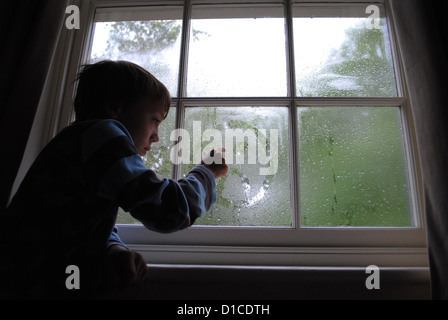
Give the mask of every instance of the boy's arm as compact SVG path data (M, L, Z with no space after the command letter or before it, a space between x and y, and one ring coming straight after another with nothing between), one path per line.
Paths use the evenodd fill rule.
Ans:
M125 127L117 121L111 120L104 120L95 125L86 132L83 137L83 159L86 170L85 174L92 177L92 187L96 188L98 196L108 199L129 212L149 229L160 232L171 232L188 227L200 216L209 211L216 200L214 175L203 165L196 166L185 179L176 180L166 179L159 179L153 171L146 168L141 158L135 149L131 137Z
M134 181L130 183L123 189L121 206L133 216L144 224L147 228L155 231L167 233L183 229L191 226L198 217L202 216L211 209L216 200L215 181L213 175L208 169L203 166L196 166L190 172L186 178L178 180L165 179L161 180L157 178L154 172L150 170L143 174Z

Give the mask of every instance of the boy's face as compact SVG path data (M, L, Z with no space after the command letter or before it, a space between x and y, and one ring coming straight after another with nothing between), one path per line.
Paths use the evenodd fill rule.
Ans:
M160 124L163 120L162 106L159 104L155 104L148 99L143 99L133 107L126 109L121 109L117 114L116 119L123 123L130 133L133 139L136 148L140 156L145 156L148 151L150 150L152 143L159 141L158 130Z

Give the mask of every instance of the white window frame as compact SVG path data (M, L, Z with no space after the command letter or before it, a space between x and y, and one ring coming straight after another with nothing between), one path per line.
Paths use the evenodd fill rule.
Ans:
M178 95L173 101L177 106L176 127L183 127L184 106L217 106L236 105L247 106L280 105L289 107L290 150L291 194L298 194L297 129L297 106L391 106L400 107L403 127L414 221L415 226L406 228L383 227L379 228L365 227L299 228L298 214L294 214L293 227L251 227L197 226L169 235L152 232L139 225L119 225L119 235L130 247L142 253L149 263L164 264L247 265L284 266L366 266L372 264L385 267L428 267L422 181L420 171L413 119L400 57L396 45L396 36L387 0L368 1L364 0L324 1L326 6L332 2L349 6L355 4L372 4L384 5L388 23L398 91L398 98L305 98L295 97L295 88L292 29L292 0L286 0L285 19L289 20L287 30L289 74L288 81L290 96L281 98L183 98L183 85L180 85ZM136 0L132 1L116 0L72 0L71 4L79 5L81 15L81 28L76 31L63 28L49 81L55 85L48 95L49 108L47 112L50 124L47 131L41 135L46 143L59 131L70 123L73 118L74 79L82 64L86 62L90 46L95 12L96 8L163 5L176 6L185 4L180 0ZM283 4L283 0L230 0L186 0L184 10L180 74L180 84L186 81L186 69L185 60L188 40L189 18L192 4L205 3L209 4L224 3L270 3ZM299 206L297 197L291 197L292 210L298 213ZM295 0L293 4L318 5L319 1L305 1ZM174 167L174 178L180 177L180 167Z

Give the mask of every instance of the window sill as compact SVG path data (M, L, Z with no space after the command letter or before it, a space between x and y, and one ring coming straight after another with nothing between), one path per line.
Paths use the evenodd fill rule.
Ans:
M190 265L200 265L209 266L213 265L230 266L256 267L260 266L277 268L316 267L328 268L333 267L357 267L364 268L370 265L375 265L379 267L396 268L428 268L427 249L418 247L373 247L369 248L347 247L256 247L234 246L211 246L189 245L149 245L127 244L131 249L140 253L149 264Z

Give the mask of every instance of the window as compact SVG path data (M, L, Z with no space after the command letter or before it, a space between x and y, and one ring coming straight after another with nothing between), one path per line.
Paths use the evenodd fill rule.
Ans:
M106 59L125 59L141 64L166 84L173 95L173 108L160 130L161 142L144 159L148 167L165 177L182 178L198 160L202 151L221 145L226 147L230 174L217 182L218 201L212 211L189 229L172 235L161 235L146 230L128 214L121 212L118 221L123 239L146 254L149 260L170 263L198 263L302 265L354 265L375 264L425 266L426 261L420 187L410 111L394 41L393 24L387 14L387 3L375 3L381 18L370 21L366 2L242 1L193 1L142 1L138 7L116 6L113 0L92 8L91 31L83 37L91 42L83 47L88 62ZM175 145L182 147L182 157L173 159ZM186 134L181 139L174 132Z
M177 92L180 49L180 43L182 24L182 7L153 7L142 10L129 8L122 10L107 10L98 9L95 13L94 36L89 60L93 62L105 59L132 61L151 71L154 75L166 85L175 98Z
M409 199L409 187L405 165L402 130L400 123L399 108L395 107L298 107L298 131L300 181L301 221L302 226L362 226L407 227L414 225Z
M187 97L261 97L286 96L287 90L285 37L285 22L283 16L283 6L211 6L195 5L192 9L191 31L203 33L197 37L190 38L188 58L187 84Z
M293 25L295 52L296 96L307 97L397 97L396 78L392 57L390 38L386 19L383 12L376 26L370 26L366 16L366 5L351 5L350 8L345 7L310 7L297 6L293 7Z
M187 132L195 133L197 129L203 138L207 138L206 133L208 128L217 129L215 137L218 141L218 148L221 140L226 147L227 161L229 168L229 173L227 177L222 178L217 181L217 202L211 212L198 220L195 224L204 225L247 226L291 226L292 221L289 183L290 179L288 133L287 127L288 117L288 108L280 106L270 107L247 107L243 106L231 107L227 106L199 107L192 106L185 109L185 120ZM191 166L183 166L182 174L188 173ZM206 150L207 141L201 150Z

